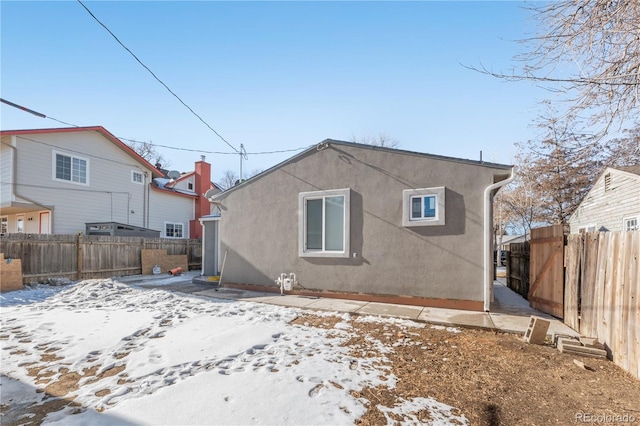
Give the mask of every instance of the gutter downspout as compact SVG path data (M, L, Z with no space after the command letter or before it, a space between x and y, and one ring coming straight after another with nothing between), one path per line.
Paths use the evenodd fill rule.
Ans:
M5 142L0 142L4 145L14 150L14 154L12 163L12 193L13 197L18 197L31 203L38 206L43 208L43 210L52 211L52 209L29 198L21 195L17 193L17 160L18 152L17 147L12 145ZM15 139L15 136L11 137Z
M515 178L514 168L511 168L510 176L506 179L488 186L484 192L484 265L484 312L490 312L491 294L491 290L493 283L491 278L492 260L492 253L491 246L493 225L490 222L491 203L492 199L491 194L494 189L500 188L512 182Z

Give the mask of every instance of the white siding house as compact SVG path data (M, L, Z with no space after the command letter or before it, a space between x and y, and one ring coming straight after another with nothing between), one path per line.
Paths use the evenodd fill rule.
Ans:
M569 221L571 233L598 231L624 231L640 229L640 166L627 166L629 167L606 168L580 205L573 214Z
M187 239L198 232L189 232L190 223L195 220L196 204L202 197L192 190L188 195L174 190L156 191L152 185L153 179L164 178L163 172L152 165L101 126L87 127L0 131L0 177L2 184L0 192L0 232L75 234L86 230L86 223L113 222L160 231L160 235ZM181 233L175 230L181 222L183 226ZM166 222L175 225L167 227ZM210 183L210 175L205 180Z

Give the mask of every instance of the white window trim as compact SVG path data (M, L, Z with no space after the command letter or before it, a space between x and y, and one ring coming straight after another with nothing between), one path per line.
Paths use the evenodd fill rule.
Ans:
M4 234L5 233L9 233L9 225L8 216L0 216L0 222L3 221L5 222L6 226L5 232L2 232L1 226L0 229L0 233Z
M627 221L635 219L636 221L636 230L640 229L640 214L637 215L627 216L623 218L623 223L622 230L625 231L626 231L627 223Z
M433 187L431 188L408 189L403 191L403 212L402 223L403 227L436 226L445 225L445 187ZM436 216L433 218L411 219L411 199L416 196L420 197L436 195Z
M178 222L165 221L164 224L163 230L164 238L177 239L183 239L187 238L186 231L186 229L184 223ZM181 237L169 236L166 235L166 229L168 224L173 224L175 229L175 225L181 225L182 227L182 235Z
M591 224L589 224L581 226L579 226L578 230L579 234L581 232L589 233L587 232L593 232L597 231L597 228L595 223ZM591 231L588 229L593 228Z
M54 181L67 183L76 185L89 186L90 184L90 162L88 158L83 157L72 154L54 150L52 150L52 178ZM56 157L57 155L61 155L66 157L70 157L73 161L74 157L76 159L85 161L86 167L86 182L76 182L72 180L59 179L56 175L57 168ZM73 177L73 168L71 171Z
M26 224L25 223L26 219L24 214L17 214L16 217L15 227L16 231L14 232L19 233L24 233L25 231ZM19 230L19 223L22 223L22 230Z
M144 173L136 170L131 170L131 181L132 183L142 185L144 182ZM142 179L140 180L142 181L137 181L134 179L135 175L140 175Z
M299 257L313 257L346 258L350 257L350 188L329 190L306 192L299 193L299 201L298 214L299 222L298 237ZM343 251L306 251L306 200L311 199L317 199L336 196L344 196L344 214L343 218L344 222Z

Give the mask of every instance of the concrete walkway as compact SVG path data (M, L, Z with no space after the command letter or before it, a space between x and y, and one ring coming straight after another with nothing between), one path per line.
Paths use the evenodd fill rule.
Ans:
M291 307L391 317L414 320L438 325L468 327L524 334L529 326L530 318L533 315L547 319L551 322L547 335L551 337L555 333L578 336L577 332L565 325L558 319L531 308L526 300L506 286L502 278L494 282L494 302L491 306L491 312L479 312L450 309L327 298L291 295L280 295L279 293L246 291L222 287L218 288L199 275L199 271L192 271L178 277L156 276L134 276L117 278L122 282L136 285L145 288L155 288L217 299L263 303Z

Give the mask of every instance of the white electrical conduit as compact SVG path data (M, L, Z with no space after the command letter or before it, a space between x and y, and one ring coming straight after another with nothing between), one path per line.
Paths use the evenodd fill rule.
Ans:
M493 267L493 262L492 258L493 252L491 245L493 230L490 213L491 209L491 194L494 189L500 188L512 182L516 178L512 167L509 178L493 184L487 187L484 192L484 311L489 313L491 300L491 290L493 283L491 271Z

